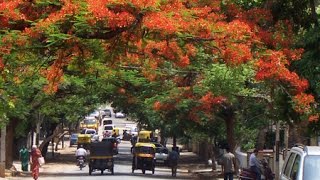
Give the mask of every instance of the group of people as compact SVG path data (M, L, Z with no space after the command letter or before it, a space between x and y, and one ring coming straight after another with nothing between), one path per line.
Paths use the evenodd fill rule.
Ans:
M237 170L236 172L237 167L235 155L231 152L229 147L225 147L226 151L223 155L221 165L222 163L222 173L224 176L224 180L233 180L233 176L237 174ZM261 165L259 160L257 156L258 154L258 149L254 149L253 154L252 152L249 158L249 166L251 171L255 174L256 180L261 180L261 173L262 175L261 169Z
M31 170L32 173L31 173L34 180L37 180L39 176L39 170L40 166L39 159L40 158L42 157L42 153L36 145L33 145L30 152L29 151L26 147L23 147L20 151L20 156L22 171L28 171L28 167L29 163L31 166L30 170Z

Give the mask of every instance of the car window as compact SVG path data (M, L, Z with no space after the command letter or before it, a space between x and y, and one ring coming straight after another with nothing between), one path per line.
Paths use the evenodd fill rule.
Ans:
M87 129L86 134L95 134L97 132L94 130L88 130Z
M113 130L113 127L111 126L106 126L105 125L104 130Z
M77 138L79 136L77 134L73 134L72 133L71 138Z
M105 125L109 124L113 124L112 120L104 120L103 123Z
M310 156L306 156L304 160L303 175L303 179L310 180L314 180L319 179L320 175L320 156L318 155L312 155L314 156L308 155Z
M285 166L284 173L285 176L290 177L290 172L292 165L293 162L296 154L294 153L290 153L290 155L287 162Z
M292 180L296 180L299 173L299 170L301 158L299 154L297 154L294 160L292 168L290 175L290 177Z
M86 119L82 122L85 124L95 124L98 122L94 119Z

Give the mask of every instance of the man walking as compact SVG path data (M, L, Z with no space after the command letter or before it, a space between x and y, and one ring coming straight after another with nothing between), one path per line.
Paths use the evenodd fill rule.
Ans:
M233 180L233 177L235 173L236 166L235 155L230 152L230 148L228 147L226 147L226 153L223 155L222 160L222 172L224 176L224 180Z

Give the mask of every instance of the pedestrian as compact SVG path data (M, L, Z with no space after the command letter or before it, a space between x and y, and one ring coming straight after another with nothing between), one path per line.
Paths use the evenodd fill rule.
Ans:
M169 167L171 167L172 175L174 177L176 176L178 163L179 158L179 154L176 150L178 149L174 148L173 148L171 152L169 154L168 159L169 163Z
M226 147L226 153L223 154L222 159L222 172L224 176L224 180L233 180L233 177L236 172L235 170L236 168L236 164L235 155L231 152L229 147Z
M254 151L255 152L251 153L249 160L249 165L251 170L255 173L256 179L257 180L261 180L261 165L257 157L258 153L258 149L254 149Z
M29 152L27 148L25 147L27 146L24 146L20 149L19 154L19 158L21 162L21 165L22 171L28 171L29 157Z
M31 166L32 176L34 180L37 180L39 176L39 172L40 164L38 159L41 157L42 157L41 151L38 149L36 145L33 145L32 148L31 152L30 161Z

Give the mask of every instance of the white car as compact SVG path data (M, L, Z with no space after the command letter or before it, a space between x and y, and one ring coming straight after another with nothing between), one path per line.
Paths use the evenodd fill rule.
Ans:
M168 162L169 152L168 148L164 147L157 147L156 150L155 156L155 160L157 164L162 164L167 165Z
M127 116L125 114L121 112L117 112L115 115L115 118L125 118Z
M104 125L103 128L103 135L108 134L111 136L113 132L113 129L116 127L112 124L106 124L108 125Z
M308 146L298 145L292 148L291 148L287 155L287 156L282 168L279 179L282 180L318 180L320 176L320 147L318 146Z

